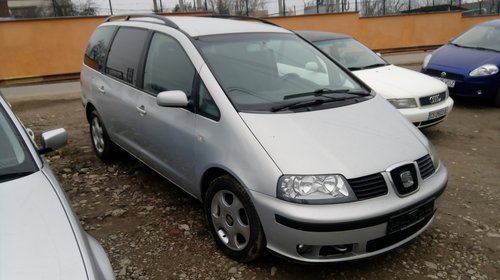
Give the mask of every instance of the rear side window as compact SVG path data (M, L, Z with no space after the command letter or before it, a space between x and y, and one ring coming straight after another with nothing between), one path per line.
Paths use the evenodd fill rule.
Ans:
M187 55L180 44L174 39L163 34L155 33L152 39L145 65L144 74L144 90L154 94L164 91L175 90L183 90L189 98L191 94L195 69Z
M142 29L130 28L122 28L119 29L111 46L106 65L105 72L106 73L114 77L133 85L137 85L138 71L141 58L145 43L148 35L148 31Z
M111 26L105 26L99 28L95 30L90 39L86 49L84 59L84 63L88 66L96 70L100 71L104 67L105 59L109 46L112 37L117 27Z

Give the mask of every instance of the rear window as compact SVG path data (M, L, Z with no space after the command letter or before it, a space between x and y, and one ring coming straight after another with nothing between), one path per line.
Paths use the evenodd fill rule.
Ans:
M111 26L105 26L97 29L93 34L90 39L86 49L84 59L84 63L88 66L96 70L100 71L104 66L106 55L108 51L111 39L117 27Z

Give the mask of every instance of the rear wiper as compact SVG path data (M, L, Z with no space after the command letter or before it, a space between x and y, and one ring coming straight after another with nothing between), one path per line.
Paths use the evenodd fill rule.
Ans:
M351 94L359 96L367 96L371 94L363 91L355 91L351 89L334 89L322 88L311 92L299 93L298 94L286 95L283 99L285 100L302 97L313 96L324 96L330 98L337 98L326 95L329 94L335 94L340 93L347 94Z
M2 182L15 179L17 178L21 178L22 177L27 176L33 173L34 172L12 172L14 173L10 173L0 174L0 182Z

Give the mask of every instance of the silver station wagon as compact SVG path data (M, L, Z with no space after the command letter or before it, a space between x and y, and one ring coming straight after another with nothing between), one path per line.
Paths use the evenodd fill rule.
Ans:
M279 255L303 262L336 262L373 256L392 249L414 238L429 226L435 214L438 198L446 187L448 174L428 140L389 103L340 65L292 32L261 20L239 20L204 17L167 17L145 15L111 17L98 27L90 39L81 72L82 98L86 110L94 151L103 160L112 158L119 146L202 202L209 229L221 250L238 261L246 262L256 259L267 249Z

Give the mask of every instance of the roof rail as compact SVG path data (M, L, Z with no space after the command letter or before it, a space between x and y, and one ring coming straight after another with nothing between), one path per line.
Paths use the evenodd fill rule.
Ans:
M179 30L179 26L169 19L163 16L161 16L154 14L128 14L130 15L124 14L126 15L121 15L111 16L105 19L104 22L110 22L115 19L118 19L123 18L124 21L128 21L132 18L138 18L142 17L153 18L161 21L165 25Z
M246 20L252 20L259 21L263 23L268 24L275 26L280 27L280 26L274 23L267 20L261 18L248 16L240 15L218 15L214 14L207 17L209 17L227 19Z

